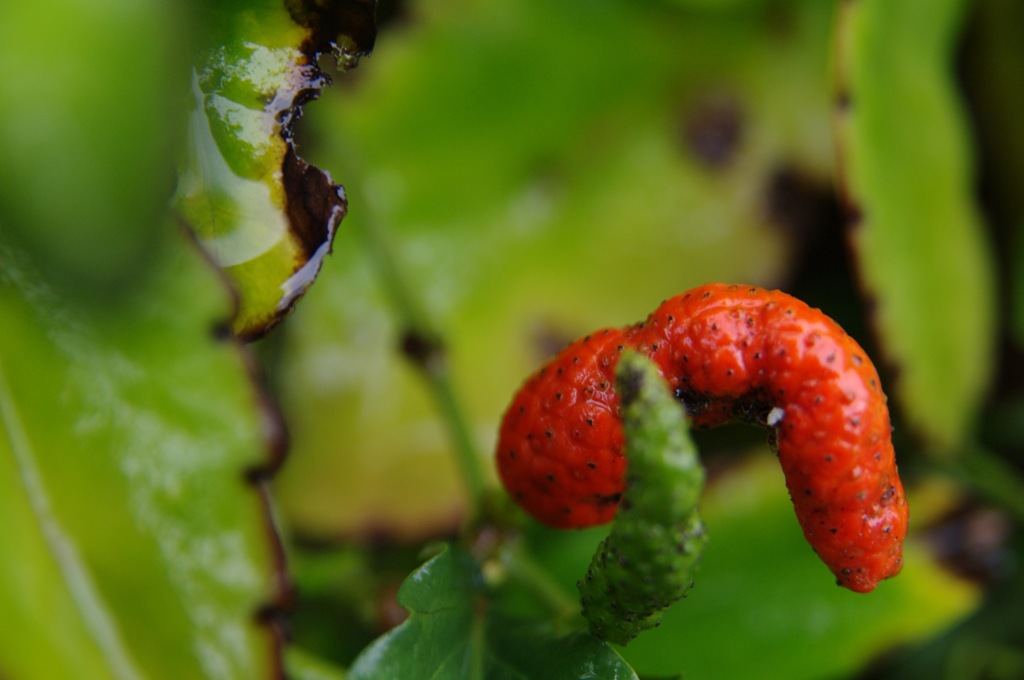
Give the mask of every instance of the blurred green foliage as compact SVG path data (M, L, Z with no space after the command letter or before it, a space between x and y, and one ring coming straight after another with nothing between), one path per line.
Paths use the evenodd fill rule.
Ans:
M53 0L44 4L5 3L0 30L0 93L4 111L0 118L0 200L5 237L17 243L49 277L86 299L115 294L123 280L144 270L152 259L156 230L166 209L165 200L173 185L173 152L183 138L184 118L180 115L189 55L189 16L178 3L160 0L142 3L98 1Z
M55 0L6 6L0 26L0 490L0 676L7 678L278 677L284 665L295 678L373 677L386 662L408 678L447 650L493 677L543 677L597 662L600 676L698 678L1019 677L1024 657L1021 555L1024 374L1021 171L1024 57L1016 32L1024 13L1010 0L730 0L406 0L383 5L377 52L306 108L299 151L346 186L350 207L320 278L284 327L245 352L224 337L236 293L169 218L177 153L184 146L196 45L251 33L255 14L287 15L279 5L233 0L213 4ZM742 281L789 289L836 316L882 363L913 515L905 571L866 597L837 589L801 537L778 470L764 444L743 430L697 434L710 482L701 504L711 537L694 591L622 653L582 634L575 585L606 530L555 532L525 521L494 491L481 499L466 493L453 449L479 464L493 487L490 452L503 407L524 376L565 342L596 328L638 321L664 297L710 280ZM291 458L270 484L268 450L283 437L252 369L254 355L291 431ZM283 543L297 588L291 617L294 647L282 654L273 626L287 586L278 564ZM219 130L229 157L268 132L242 123ZM422 547L438 538L453 544L421 568ZM271 34L298 41L303 32L281 22Z
M745 13L695 13L660 4L535 1L514 3L421 3L405 6L406 16L382 34L376 53L317 103L318 114L307 119L308 155L345 182L353 207L336 241L334 257L290 324L278 376L293 437L294 455L278 486L288 519L312 537L371 531L381 526L400 533L449 523L462 503L445 433L415 371L394 358L404 330L366 254L365 232L385 230L405 280L446 340L446 358L479 451L489 453L504 404L525 375L563 343L596 328L639 321L663 298L708 280L747 281L771 285L783 282L803 230L830 228L815 223L814 203L827 193L831 164L826 60L833 9L829 2L788 3Z

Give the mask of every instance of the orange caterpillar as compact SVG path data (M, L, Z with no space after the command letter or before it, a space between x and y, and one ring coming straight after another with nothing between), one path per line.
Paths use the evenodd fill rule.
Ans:
M784 293L745 285L706 284L664 302L642 323L622 329L605 329L573 343L531 377L518 392L503 419L496 456L499 472L508 491L538 520L558 528L584 527L612 520L623 488L623 438L614 386L614 367L623 348L637 349L655 361L698 427L711 427L736 419L769 427L804 536L843 587L867 593L881 580L896 575L902 567L902 543L907 531L908 508L895 461L888 410L877 372L861 347L825 314Z

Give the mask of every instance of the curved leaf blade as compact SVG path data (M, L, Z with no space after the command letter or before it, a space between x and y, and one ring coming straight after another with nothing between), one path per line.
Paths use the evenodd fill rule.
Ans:
M331 79L316 65L320 54L330 49L347 68L371 48L375 34L372 4L351 0L330 4L323 10L314 2L281 2L266 4L211 9L212 44L193 73L191 90L194 104L189 123L189 143L179 171L179 186L173 203L179 215L231 279L237 291L239 306L232 329L244 339L257 339L277 324L311 285L331 247L336 229L347 211L345 192L327 173L309 165L297 155L291 127L307 101L316 98ZM344 34L339 44L337 32Z
M4 519L5 539L17 547L17 558L0 561L0 602L4 603L4 616L0 621L0 632L5 640L18 640L22 651L16 655L0 648L0 667L6 673L18 678L71 677L82 669L102 669L106 666L104 652L121 657L121 667L134 669L134 663L124 661L123 642L106 634L103 642L92 635L83 616L79 615L78 602L93 599L92 583L81 583L81 565L76 552L57 560L57 552L67 552L67 543L62 531L49 516L49 503L38 490L38 471L31 467L31 446L25 443L26 435L0 363L0 412L5 436L0 439L0 518ZM77 597L68 589L50 587L73 574L79 582ZM47 611L47 631L41 630L35 611ZM101 620L95 625L106 627L110 625L103 611L97 611L92 618ZM26 498L25 489L29 489L36 502Z
M268 465L263 418L249 372L237 347L213 340L212 327L226 317L230 302L216 274L178 237L161 248L151 273L113 309L81 308L30 269L16 251L0 243L0 458L0 522L7 538L20 537L0 557L0 673L25 680L59 677L133 679L276 677L280 671L278 642L256 611L280 600L281 561L263 493L245 480L244 472Z
M972 161L964 114L953 83L951 57L966 2L959 0L890 2L867 0L841 4L836 49L838 95L836 126L840 149L840 171L852 224L851 235L865 290L875 303L875 317L882 348L899 372L895 391L913 427L939 449L961 444L973 425L992 372L995 307L994 267L972 192Z

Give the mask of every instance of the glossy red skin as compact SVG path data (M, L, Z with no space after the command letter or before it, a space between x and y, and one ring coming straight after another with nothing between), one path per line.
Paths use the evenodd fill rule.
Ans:
M498 470L506 489L531 515L549 526L571 528L607 523L613 519L621 495L626 461L622 451L623 437L614 387L614 369L627 336L621 329L603 329L574 342L532 376L518 392L507 411L502 425L497 460Z
M634 347L652 358L686 404L696 427L711 427L737 418L763 423L772 408L780 408L782 418L773 429L778 454L797 517L808 541L844 588L866 593L902 568L902 543L907 530L908 508L896 467L888 410L875 368L860 346L828 317L787 294L751 286L707 284L665 301L641 324L618 331L604 331L602 337L614 337L614 348L593 340L572 344L520 390L502 425L498 453L499 469L508 489L538 520L558 527L581 527L608 521L614 516L616 495L622 491L622 436L614 393L601 392L599 427L580 440L569 436L578 429L581 409L549 404L552 386L564 393L593 386L594 381L610 384L620 346ZM539 446L522 444L525 433L536 437L538 428L560 434ZM574 479L571 485L543 484L548 470L557 470L556 479ZM591 460L603 462L597 470L583 470ZM513 458L507 454L518 447L527 455ZM547 374L562 367L557 380ZM567 371L582 364L594 369Z
M902 566L902 543L907 530L908 508L896 465L888 409L875 368L861 347L825 314L786 294L748 286L709 284L666 301L635 332L632 342L656 361L672 386L692 402L708 399L713 407L693 417L696 425L716 425L722 419L721 403L733 404L742 399L759 404L759 416L773 407L782 408L782 419L774 429L778 455L798 519L808 541L843 586L859 592L871 591L879 581L897 574Z

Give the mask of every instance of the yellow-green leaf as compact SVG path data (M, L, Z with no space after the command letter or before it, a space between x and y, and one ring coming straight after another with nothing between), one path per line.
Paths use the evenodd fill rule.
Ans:
M264 416L246 362L234 342L215 339L214 326L225 323L230 306L226 290L212 268L179 232L164 225L154 266L113 307L83 307L44 278L9 244L0 239L0 489L0 521L4 541L0 567L0 676L22 680L254 679L280 677L279 643L258 612L280 600L280 560L265 494L247 475L269 465Z
M880 344L896 371L895 395L913 427L937 448L946 449L961 444L973 426L992 373L995 304L994 265L974 197L973 159L964 110L956 92L952 60L966 4L963 0L866 0L841 4L836 42L836 126L840 149L840 168L850 220L851 236L864 287L873 304Z
M174 205L180 217L197 235L201 244L229 276L238 293L238 310L233 323L234 332L247 340L259 337L278 324L314 280L332 245L335 230L348 209L345 192L327 173L306 163L297 154L291 126L301 116L303 103L317 97L330 80L316 63L322 52L333 52L340 66L348 66L372 47L375 31L372 4L347 0L322 6L311 1L226 4L206 9L210 44L193 71L191 86L192 110L188 124L188 142L180 170Z

